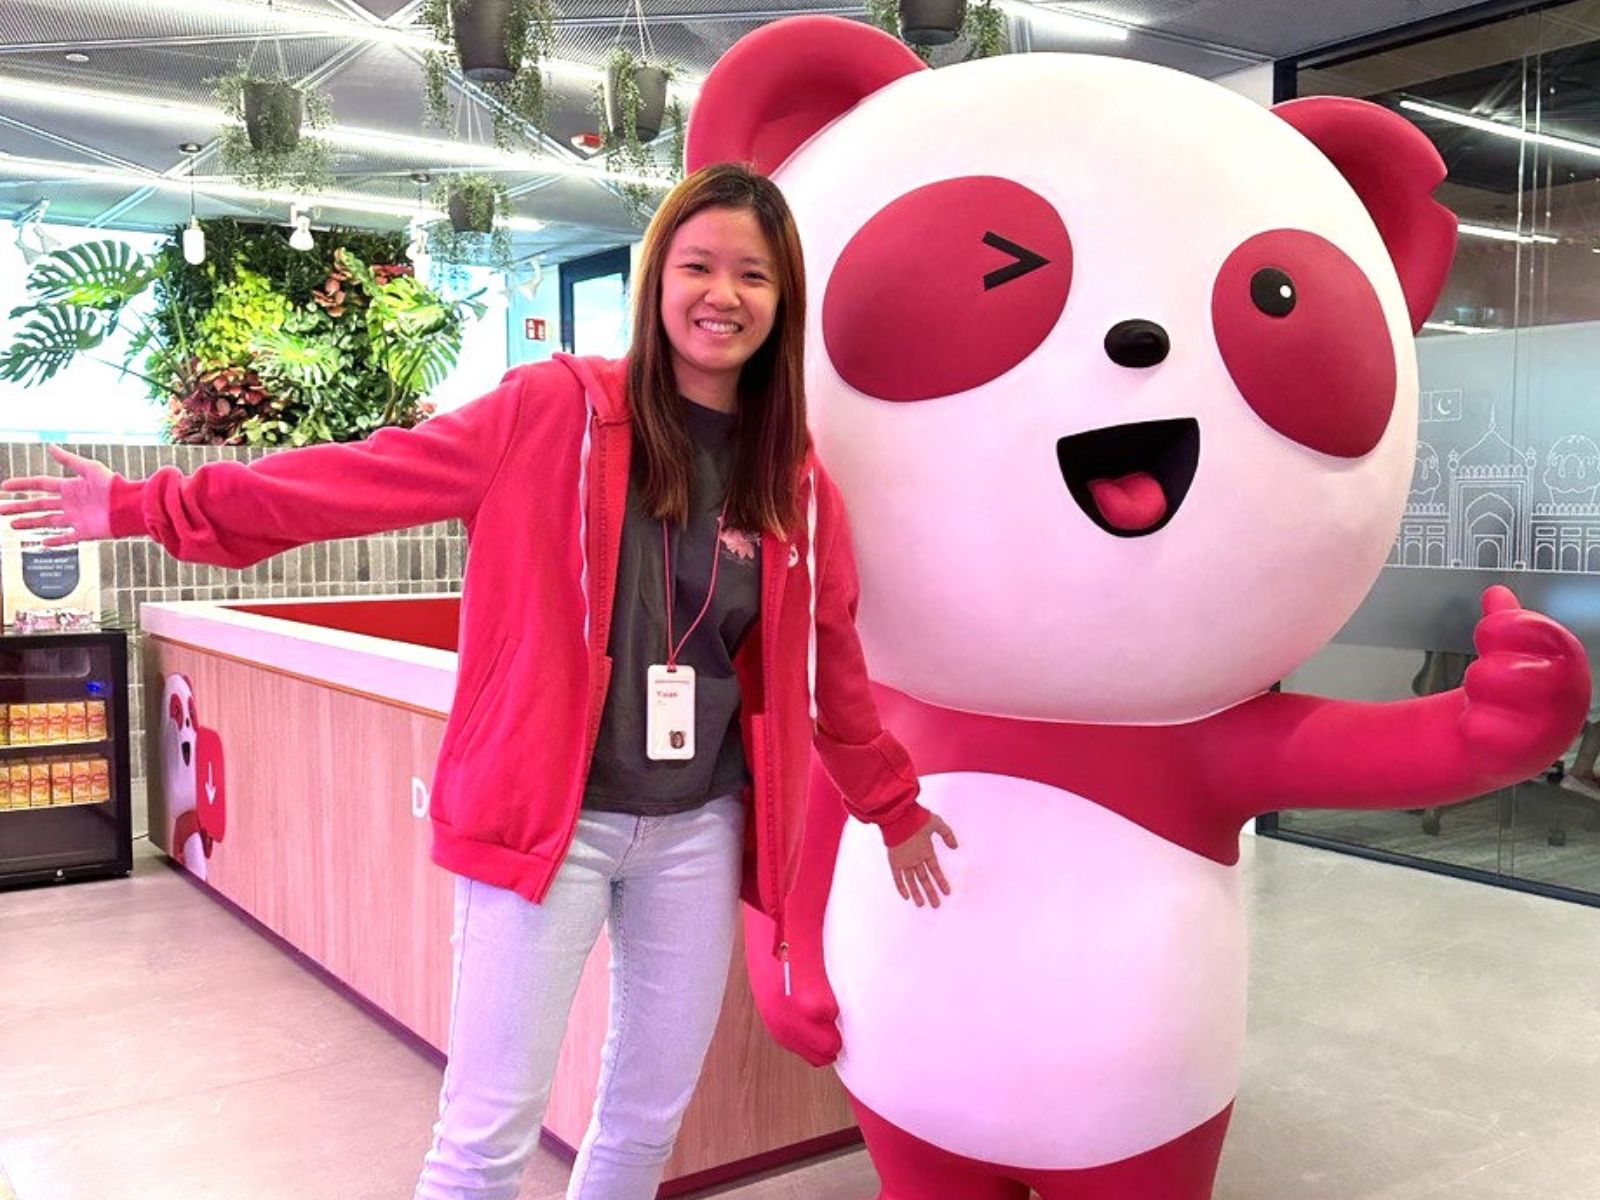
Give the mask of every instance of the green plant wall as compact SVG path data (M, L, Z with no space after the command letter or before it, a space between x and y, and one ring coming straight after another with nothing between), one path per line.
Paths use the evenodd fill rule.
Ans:
M130 312L129 301L153 287L154 312L138 331L123 369L145 381L151 397L165 405L167 436L178 443L278 445L361 439L383 425L410 426L429 414L425 396L455 367L466 321L484 311L473 299L448 301L418 282L403 255L404 237L353 230L318 232L310 252L291 249L281 227L223 220L205 221L207 259L196 266L183 260L180 230L148 258L116 242L88 243L43 259L29 275L30 304L12 314L24 323L10 346L0 349L0 378L33 385L51 377L79 353L92 353Z

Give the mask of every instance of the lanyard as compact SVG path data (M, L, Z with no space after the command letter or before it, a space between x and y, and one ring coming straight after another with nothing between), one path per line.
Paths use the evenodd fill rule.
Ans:
M705 602L699 614L680 640L674 644L672 631L673 617L673 596L675 589L670 557L670 549L666 520L662 520L667 649L667 667L669 671L676 671L676 658L708 612L714 597L720 559L720 543L728 506L726 499L717 520L716 539L713 545L713 563Z

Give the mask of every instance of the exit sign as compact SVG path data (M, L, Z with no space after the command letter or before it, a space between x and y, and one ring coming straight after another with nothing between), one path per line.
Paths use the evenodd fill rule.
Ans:
M545 318L525 318L525 336L526 340L547 341L547 322Z

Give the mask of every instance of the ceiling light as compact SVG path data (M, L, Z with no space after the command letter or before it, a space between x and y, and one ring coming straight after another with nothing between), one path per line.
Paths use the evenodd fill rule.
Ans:
M75 64L88 64L91 60L90 55L82 51L68 51L63 56L66 61Z
M62 244L43 230L43 218L51 203L47 198L34 204L14 220L15 243L27 267L31 269L37 262L63 248Z
M1055 33L1078 39L1117 42L1127 42L1131 30L1125 25L1108 20L1050 8L1023 0L995 0L996 6L1006 13L1035 23Z
M182 250L185 261L192 265L199 265L204 262L206 251L205 234L198 221L194 174L194 156L201 148L198 143L186 142L179 146L180 150L189 156L190 207L191 211L189 223L182 236Z
M208 0L204 7L207 14L235 20L254 20L267 22L287 30L309 33L318 33L382 44L405 46L421 50L437 50L442 47L433 38L419 30L334 17L326 12L315 12L278 3L264 4L243 0ZM191 14L195 7L191 0L145 0L145 5Z
M61 242L44 231L42 223L36 220L25 225L17 236L17 245L26 263L30 268L42 259L49 257L64 248Z
M289 245L295 250L303 252L313 250L315 245L310 226L310 215L297 204L291 207L290 223L295 227L289 239Z
M29 176L50 179L63 178L169 192L187 192L191 186L189 178L13 155L0 150L0 174L26 172ZM319 207L405 218L417 215L417 204L352 193L318 192L315 200ZM300 204L305 199L301 193L251 188L228 179L204 177L196 181L199 188L216 197L268 203ZM506 220L505 226L513 231L530 232L545 228L545 222L528 217L511 217ZM436 219L446 216L442 210L432 209L427 214Z
M531 263L530 275L515 289L528 301L532 301L536 296L544 275L542 263L539 259L535 258Z
M1516 230L1465 223L1459 223L1457 229L1462 235L1487 239L1528 244L1559 244L1560 239L1549 235L1527 233L1520 233Z
M1527 130L1508 122L1493 120L1435 105L1411 100L1402 100L1399 105L1401 109L1482 132L1524 142L1542 145L1592 157L1600 157L1600 144L1581 141L1573 138Z
M399 47L419 51L454 51L417 26L403 26L341 18L325 12L286 6L280 2L269 4L254 3L249 0L205 0L204 9L207 14L238 20L266 21L286 31L324 35ZM569 60L543 59L543 68L550 76L597 83L604 78L605 67ZM188 17L198 7L190 0L141 0L141 7L160 8ZM674 91L687 94L698 88L703 79L683 74L672 81Z
M503 273L497 273L495 280L485 288L482 298L486 313L503 311L509 307L510 299L507 279Z
M192 216L182 235L182 250L185 261L191 265L200 265L204 263L206 255L206 243L204 230L200 225L197 217Z
M567 160L529 152L502 151L488 144L453 141L337 124L315 131L316 138L335 146L378 153L387 151L422 158L431 163L474 165L533 171L665 188L666 184L654 177L622 171L611 171L581 160ZM234 123L219 109L84 89L61 88L0 75L0 97L97 116L110 113L192 127L198 122L212 128Z
M1447 321L1440 322L1426 321L1423 325L1424 329L1442 332L1465 334L1484 334L1499 331L1489 327L1462 325Z

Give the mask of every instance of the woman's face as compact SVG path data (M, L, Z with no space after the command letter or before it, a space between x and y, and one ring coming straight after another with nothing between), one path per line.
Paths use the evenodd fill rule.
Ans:
M702 210L677 228L668 247L661 283L660 310L680 390L690 392L698 382L724 390L737 382L740 370L764 343L772 329L780 300L775 258L754 211L721 207Z

